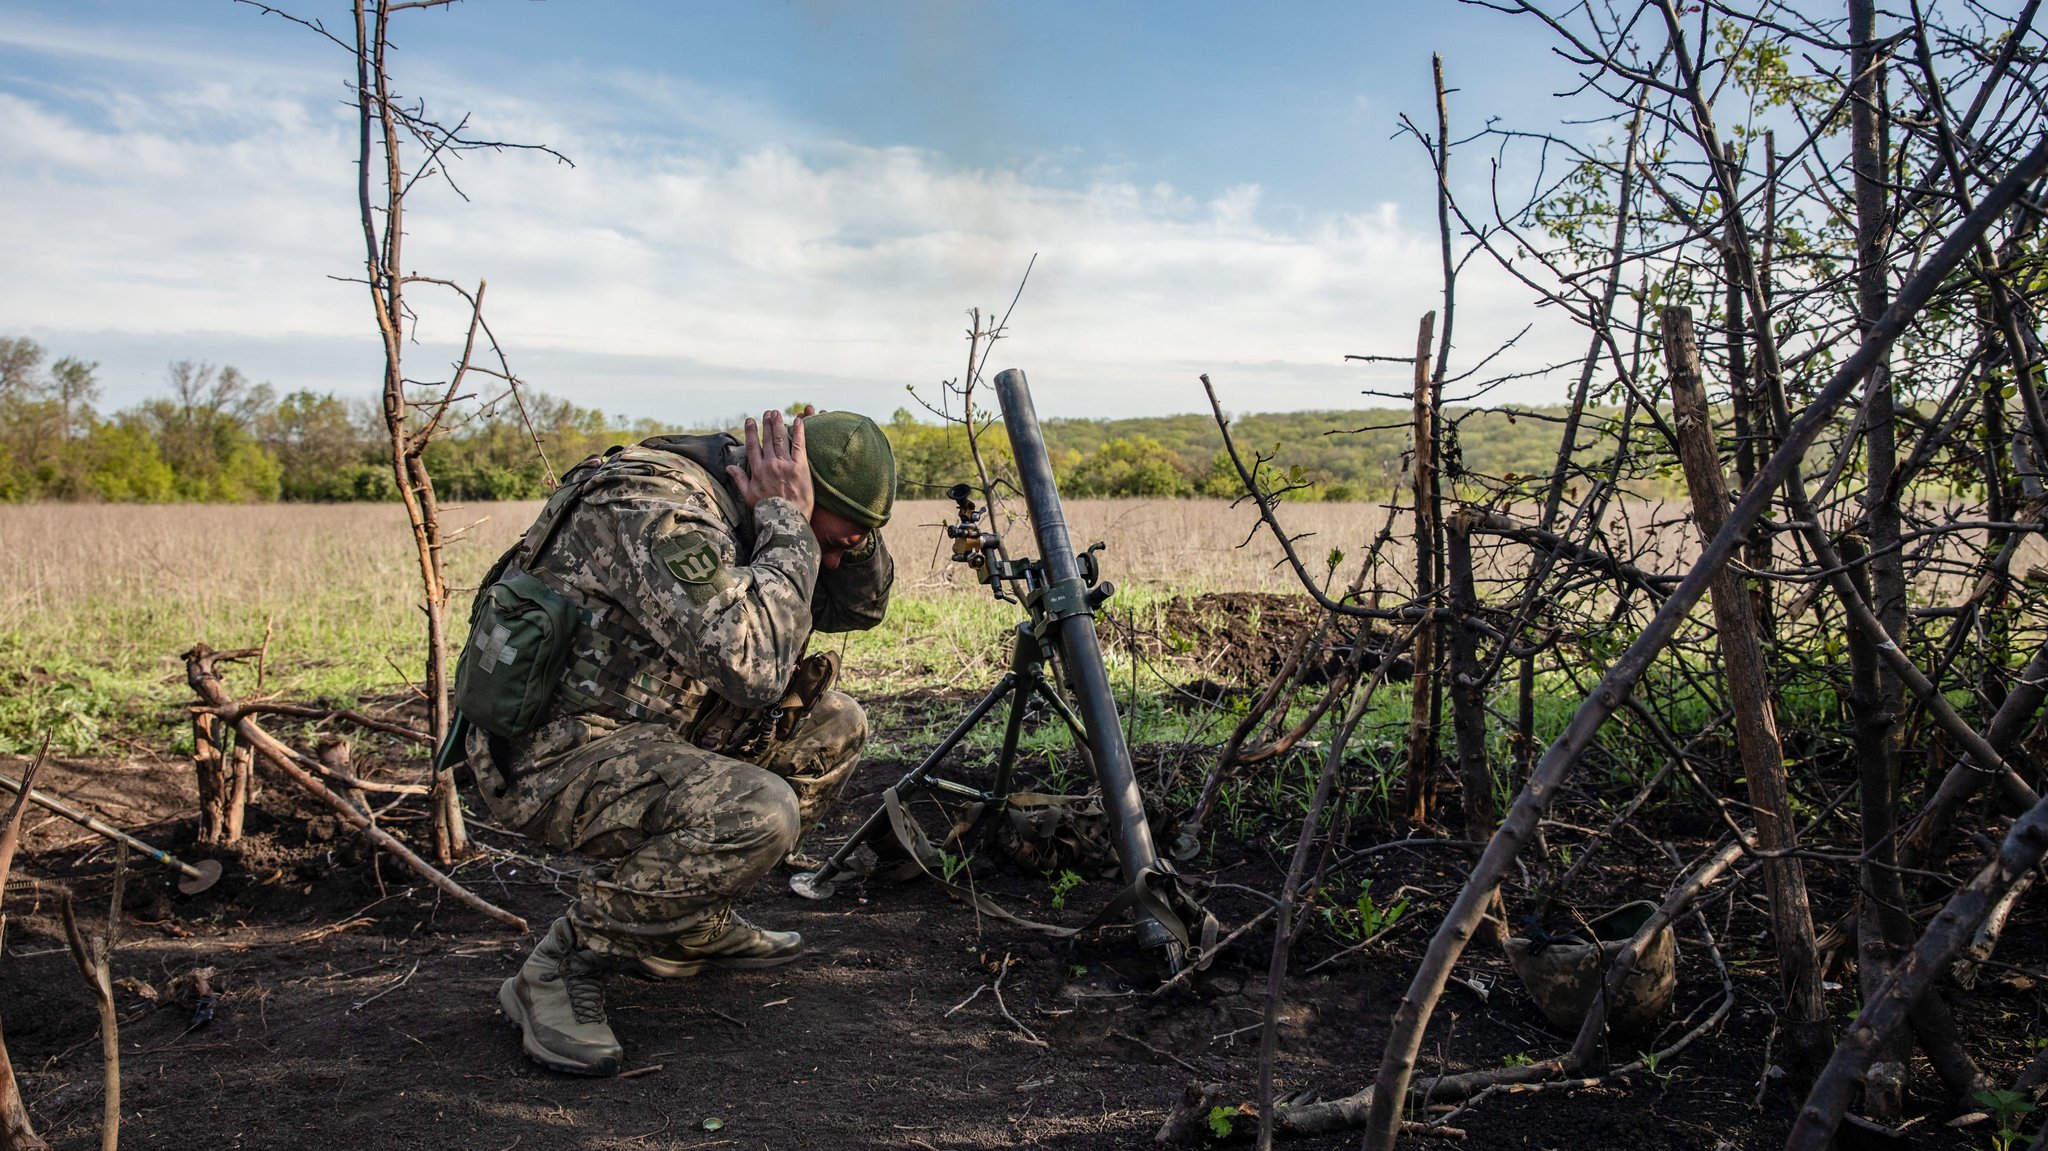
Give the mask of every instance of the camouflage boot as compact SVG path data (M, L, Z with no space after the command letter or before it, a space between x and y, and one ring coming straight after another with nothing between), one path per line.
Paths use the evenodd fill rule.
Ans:
M728 908L713 915L700 932L669 944L658 952L639 957L639 966L645 973L660 978L684 978L698 974L707 967L726 969L755 969L775 967L795 960L803 953L800 933L763 930Z
M507 1018L521 1028L523 1049L531 1060L553 1071L607 1077L618 1072L624 1051L607 1023L600 973L604 962L576 939L570 922L557 918L517 974L500 985L499 1002Z

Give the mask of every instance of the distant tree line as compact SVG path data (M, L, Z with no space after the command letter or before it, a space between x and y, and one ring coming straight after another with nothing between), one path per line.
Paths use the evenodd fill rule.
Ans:
M388 445L380 414L369 401L302 389L281 395L232 367L180 360L167 370L168 394L102 415L96 364L69 355L50 361L41 345L27 338L0 338L0 501L200 502L347 501L395 499ZM737 418L694 427L615 416L526 389L521 406L505 399L474 414L427 450L442 497L465 500L543 498L551 478L594 451L660 434L734 425ZM1063 492L1074 497L1233 497L1241 488L1210 417L1187 414L1124 419L1049 418L1043 426ZM1409 413L1383 409L1252 414L1233 421L1233 434L1244 451L1265 457L1291 498L1333 501L1386 498L1405 472ZM1554 411L1537 407L1513 413L1476 409L1453 413L1460 470L1510 481L1547 476L1556 465ZM964 426L926 422L901 408L883 425L897 452L902 497L930 498L975 473ZM1009 452L999 426L979 437L984 459L1000 470Z
M26 338L0 338L0 501L225 502L384 500L396 498L388 440L380 413L369 400L301 389L280 396L269 384L253 382L233 367L183 361L168 366L169 394L103 416L95 363L67 356L46 364L44 348ZM510 399L485 408L428 449L430 464L444 497L472 500L539 498L546 493L549 466L543 464L535 442L545 445L552 470L559 472L593 451L677 429L653 420L626 420L538 393L526 392L523 417Z
M1051 418L1042 425L1062 493L1072 497L1236 497L1243 492L1239 474L1225 452L1221 434L1209 414L1187 414L1117 419ZM1292 500L1386 500L1402 482L1409 465L1411 414L1405 409L1367 410L1319 410L1248 415L1232 418L1232 435L1248 465L1262 467L1262 486ZM1537 488L1558 466L1557 428L1565 408L1539 406L1524 409L1448 409L1447 474L1487 477L1511 487ZM975 476L963 426L922 423L909 411L900 409L886 428L896 448L903 495L933 495L949 484ZM1669 457L1655 457L1630 471L1631 491L1665 496L1676 490ZM984 458L1007 463L1007 444L998 425L979 438ZM1578 464L1589 463L1598 440L1589 434ZM1595 427L1610 415L1596 410L1586 420Z

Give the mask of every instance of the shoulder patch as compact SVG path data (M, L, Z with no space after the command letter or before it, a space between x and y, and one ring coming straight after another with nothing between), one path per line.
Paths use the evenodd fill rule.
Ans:
M653 555L677 580L691 584L705 584L711 582L719 573L721 565L717 551L710 542L697 532L688 532L660 539L653 545Z

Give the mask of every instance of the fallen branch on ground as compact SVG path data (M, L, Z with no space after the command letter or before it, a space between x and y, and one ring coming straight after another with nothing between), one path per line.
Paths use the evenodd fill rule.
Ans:
M526 920L477 896L413 852L391 834L376 826L364 813L328 787L298 762L302 756L263 729L251 716L245 714L234 724L241 739L305 790L328 805L380 849L401 860L439 890L483 915L525 933L529 928ZM202 643L184 654L188 683L201 699L212 708L232 711L237 706L213 666L221 655Z
M208 706L200 709L232 724L249 715L275 715L324 721L339 720L367 730L389 735L423 746L432 746L432 737L427 733L403 724L376 718L355 710L270 702L237 702L225 707Z

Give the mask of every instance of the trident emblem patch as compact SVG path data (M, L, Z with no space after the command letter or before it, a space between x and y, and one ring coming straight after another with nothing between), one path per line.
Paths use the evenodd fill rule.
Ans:
M654 555L675 578L686 583L699 584L709 582L718 572L720 565L717 553L708 540L696 533L692 532L658 541L654 548Z

